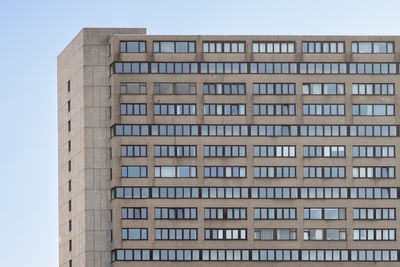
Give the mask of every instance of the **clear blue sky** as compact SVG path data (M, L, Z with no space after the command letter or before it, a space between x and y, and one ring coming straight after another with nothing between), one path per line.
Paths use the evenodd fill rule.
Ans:
M0 108L0 149L1 178L0 199L0 265L6 267L49 267L58 266L57 154L56 57L82 27L146 27L149 34L289 34L293 35L350 34L385 34L394 35L400 33L400 21L399 17L400 1L371 0L278 0L274 1L266 0L207 0L157 1L145 0L105 1L101 0L93 1L78 0L60 1L36 1L0 0L0 73L1 81L0 86L2 94Z

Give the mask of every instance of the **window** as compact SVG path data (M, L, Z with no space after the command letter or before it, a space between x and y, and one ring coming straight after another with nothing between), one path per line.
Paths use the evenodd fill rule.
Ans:
M322 199L398 199L397 191L398 187L171 187L154 187L114 187L111 191L111 195L112 199L199 199L288 199L313 199L317 200Z
M378 262L383 261L398 261L398 256L396 251L390 250L351 250L349 252L351 256L351 261L376 261Z
M155 145L154 148L154 156L157 157L196 157L197 155L197 147L194 145Z
M206 115L216 115L235 116L246 115L246 105L244 104L204 104L204 110L203 114Z
M178 124L170 125L145 125L119 125L115 126L115 135L120 136L146 136L150 135L155 136L198 136L199 134L198 129L198 125L176 125ZM149 129L151 132L149 135Z
M247 240L247 229L206 229L208 228L204 229L204 239L207 240Z
M396 239L396 230L394 229L353 229L353 240L358 241L362 241L360 240L367 241L395 241Z
M68 80L67 85L67 92L70 92L71 88L71 84L70 80Z
M296 212L296 208L254 208L254 219L257 220L295 220L297 219Z
M302 74L346 74L347 72L347 63L299 63L299 73Z
M346 240L346 229L337 229L331 228L333 229L304 229L304 240L321 241L331 241Z
M125 125L114 125L112 128L112 134L115 136L200 136L322 136L339 136L343 137L352 136L356 136L360 137L365 136L383 136L398 136L397 129L398 125L311 125L244 125L233 125L225 124L213 125L203 124L199 125L195 124L182 125L178 124L162 125L152 124L154 125L138 124L127 124Z
M69 240L69 251L72 251L72 240Z
M198 239L197 230L196 228L156 228L155 231L155 240L196 240Z
M159 219L178 220L196 220L197 218L197 208L154 208L154 219Z
M114 62L110 67L112 74L163 74L165 73L170 74L325 74L397 74L398 72L396 63L307 63L299 63L277 62L272 63L226 62L193 62L189 63L185 62Z
M275 62L277 63L249 63L249 73L256 74L296 74L297 72L297 63L281 63ZM237 72L233 71L232 73L246 73L248 72L247 68L247 64L245 65L241 65L241 69L240 72ZM233 68L237 63L232 63ZM228 68L228 72L230 73L230 71Z
M197 178L197 167L195 166L155 166L154 169L154 177L157 178Z
M253 94L256 95L294 95L295 93L295 84L293 83L254 83L253 86Z
M72 190L72 180L69 180L68 183L68 192L71 192Z
M154 104L153 109L154 107L154 115L175 115L179 116L186 115L196 115L196 104Z
M353 219L356 220L396 220L396 209L394 208L353 208Z
M253 104L253 115L258 116L294 116L295 114L296 105L294 104Z
M204 169L204 178L246 178L247 176L247 168L244 166L205 166Z
M147 157L147 146L145 145L121 145L121 157Z
M392 125L351 125L350 128L350 136L397 136L397 127Z
M300 136L347 136L347 126L341 125L301 125L300 128Z
M303 115L306 116L344 116L345 114L345 105L343 104L303 104Z
M312 42L306 41L308 42L303 41L305 42L302 42L302 52L305 53L344 53L345 51L344 47L344 42L340 41L310 41Z
M122 240L147 240L148 238L147 232L147 228L123 228L122 231Z
M279 229L276 228L272 229L254 229L254 240L270 240L268 241L277 240L296 240L297 238L297 231L294 227L294 229Z
M161 83L154 83L154 94L159 95L169 94L178 95L191 95L196 94L196 84L194 83L169 83L163 82Z
M131 207L122 207L121 210L121 219L147 219L148 217L148 215L147 208Z
M68 132L72 131L71 130L71 120L68 120L67 124Z
M279 166L255 166L254 169L254 178L296 178L296 167L287 166L283 167Z
M247 220L247 209L245 208L204 208L204 219L207 220Z
M345 93L345 89L344 84L326 84L315 83L311 84L303 84L303 95L344 95Z
M390 104L386 105L374 104L353 104L352 107L352 114L355 116L394 116L394 105L390 105Z
M346 167L341 167L321 166L316 167L312 166L304 166L303 169L303 178L346 178Z
M68 152L71 152L72 145L71 144L71 140L69 140L68 143Z
M397 188L380 188L382 187L368 188L360 187L358 188L350 188L350 198L353 199L394 199L398 198L397 193Z
M121 177L124 178L147 178L147 166L121 166Z
M203 52L206 53L245 53L245 42L237 41L204 41L203 44Z
M123 53L146 53L146 42L144 41L120 41L120 52Z
M120 114L123 115L147 115L147 109L146 104L120 104Z
M350 63L349 66L349 74L396 74L397 72L397 68L395 63Z
M395 173L395 166L390 166L370 167L364 166L362 167L353 167L353 178L377 178L375 179L384 178L396 178Z
M69 220L68 227L70 233L72 230L72 220Z
M253 146L253 157L296 157L296 146L286 146L276 145L262 146L257 145Z
M156 53L195 53L196 51L196 42L194 41L154 41L153 44L153 52Z
M253 42L253 53L295 53L295 42L290 41L288 42L267 42L255 41L257 42Z
M145 88L147 87L146 83L134 82L121 82L120 85L120 92L122 95L129 94L135 94L133 95L140 94L146 94L147 89Z
M354 84L353 82L352 87L352 94L355 95L394 95L395 93L394 87L395 88L394 84L379 83L375 84L359 84L361 83Z
M346 208L304 208L304 220L346 220Z
M339 146L331 145L325 146L313 145L307 146L309 145L304 145L303 148L303 157L308 158L317 158L321 157L332 158L341 157L341 158L345 157L345 146Z
M392 42L378 42L380 41L374 42L363 42L357 41L359 42L352 42L352 53L368 53L383 54L387 54L394 53L394 43Z
M67 111L70 112L71 110L71 101L70 99L67 103Z
M68 203L68 211L71 212L72 210L72 200L69 200Z
M198 69L199 65L199 63L193 63L195 62L190 63L184 62L152 62L150 63L144 63L142 64L146 64L146 69L142 72L143 73L167 73L174 74L172 73L180 74L199 73ZM147 68L148 68L151 67L150 72Z
M71 172L72 168L72 165L71 160L68 160L68 172Z
M301 199L347 199L348 197L348 188L328 187L312 187L308 188L301 188L300 190L300 194L299 194Z
M246 93L246 88L244 83L204 83L203 86L203 94L206 95L245 95Z
M69 260L69 267L72 267L72 260Z
M204 145L204 149L203 156L206 157L246 157L246 146L244 145Z
M395 156L395 146L353 146L352 153L353 151L353 157L358 158L370 157L371 158L394 158Z
M173 262L177 261L198 262L200 261L209 262L233 261L238 262L267 262L320 262L323 264L327 262L398 262L398 250L366 249L353 250L339 249L250 249L160 249L118 249L111 252L112 262L117 261L169 261Z

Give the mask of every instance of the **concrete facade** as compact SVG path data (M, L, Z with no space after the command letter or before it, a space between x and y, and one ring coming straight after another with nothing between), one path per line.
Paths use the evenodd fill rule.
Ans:
M69 266L69 261L72 260L72 266L110 266L111 254L110 194L109 173L110 132L108 121L109 99L108 60L109 54L108 43L111 33L127 33L132 34L145 33L145 29L83 29L65 49L58 58L58 88L59 154L59 204L60 266ZM68 141L71 141L71 151L68 151ZM71 161L71 171L68 171L68 161ZM69 249L69 240L72 240L72 250ZM68 132L68 121L71 121L71 128ZM72 223L72 228L69 232L69 223L70 219ZM68 113L68 101L70 101L70 110ZM68 80L70 84L70 91L68 91ZM69 181L71 181L71 188L69 191ZM69 211L69 200L72 206Z
M130 199L117 197L116 188L131 187L169 187L316 188L392 188L397 192L399 185L396 176L392 179L353 179L353 167L359 166L392 167L398 168L399 113L398 104L400 38L391 36L161 36L146 35L145 29L83 29L58 57L59 185L59 208L60 266L85 266L205 266L259 266L267 264L265 260L256 260L255 250L274 250L276 259L267 261L272 266L331 266L338 264L345 266L398 266L399 229L397 216L394 220L354 220L352 208L396 208L396 215L400 195L389 199L323 198L245 198L237 199L205 198L163 199L155 197ZM183 125L249 125L249 134L251 125L298 125L298 136L207 136L200 134L195 136L121 136L116 132L119 125L165 125ZM396 135L391 137L353 136L300 136L301 125L346 125L348 133L353 125L396 125ZM217 259L207 260L202 251L199 260L181 262L171 259L157 262L154 250L181 250L224 250ZM197 207L197 220L156 220L154 210L159 207ZM166 240L155 240L155 228L197 228L197 240L184 241ZM204 207L228 208L246 208L247 219L235 220L204 220ZM154 157L154 145L197 145L197 157ZM204 62L230 62L247 63L247 74L201 73L201 67ZM246 104L246 113L242 116L203 116L203 104ZM204 145L246 145L246 157L203 157ZM253 83L295 83L295 95L253 95ZM253 116L253 104L295 104L295 116ZM197 166L197 178L155 178L155 166ZM204 178L204 166L246 166L246 178ZM254 178L254 166L296 166L296 178ZM345 166L345 178L303 178L303 166ZM296 220L255 220L253 208L296 208ZM307 63L347 63L346 73L330 74L300 74L300 64ZM190 74L156 73L151 69L154 62L168 62L198 63L198 72ZM154 41L195 41L195 53L153 53ZM344 116L303 116L303 104L345 104ZM345 220L304 220L304 208L346 208ZM240 83L245 85L246 93L242 95L204 95L203 88L204 83ZM252 148L257 145L296 146L296 157L254 157ZM353 229L395 229L395 239L388 241L358 241L353 239ZM196 116L154 115L153 104L196 104ZM296 74L267 74L251 73L251 63L296 63ZM352 74L349 67L353 63L395 63L396 71L391 74ZM353 104L377 104L394 105L394 116L353 116ZM345 157L303 157L303 145L345 146ZM275 228L296 229L296 240L254 240L254 229ZM302 86L309 83L344 84L344 95L303 95ZM304 229L346 229L346 239L317 241L304 240ZM154 83L196 83L196 94L153 94ZM352 146L373 146L395 146L395 157L353 157ZM205 240L204 229L247 229L246 240ZM394 53L352 53L352 42L389 42L394 44ZM245 53L204 53L203 42L245 42ZM302 42L344 42L344 53L303 53ZM394 84L394 95L354 95L351 88L356 84ZM253 42L294 43L294 53L253 53ZM148 73L118 73L116 63L135 62L148 64ZM147 157L121 157L121 145L147 145ZM122 178L121 166L147 166L147 178ZM126 207L147 207L147 219L121 219L121 210ZM148 250L152 260L135 260L118 258L118 250ZM122 228L147 228L147 240L123 240ZM121 115L120 104L147 104L147 115ZM146 41L146 52L139 53L120 52L120 42ZM129 82L146 83L146 94L121 94L120 85ZM228 250L249 250L250 256L241 260L228 260ZM326 250L339 250L348 253L348 260L330 260ZM299 256L290 260L278 259L280 250L298 250ZM391 253L390 260L383 262L378 257L384 251ZM363 260L362 252L370 250L374 255L373 259ZM324 250L324 257L313 260L311 254ZM352 258L352 251L359 251L360 263ZM309 250L309 261L305 255L301 250ZM68 131L68 120L72 127Z

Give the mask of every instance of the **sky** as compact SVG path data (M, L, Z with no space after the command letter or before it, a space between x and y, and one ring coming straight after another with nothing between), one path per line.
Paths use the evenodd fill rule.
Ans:
M57 56L83 27L147 27L147 34L209 34L306 35L400 35L400 22L398 15L400 0L334 0L241 0L181 0L163 1L141 0L88 1L82 0L54 1L0 0L0 89L3 95L0 99L0 165L2 171L0 177L0 266L11 267L49 267L58 266L57 127Z

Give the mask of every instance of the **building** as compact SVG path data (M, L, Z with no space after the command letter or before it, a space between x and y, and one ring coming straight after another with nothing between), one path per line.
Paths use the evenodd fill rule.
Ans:
M146 29L88 29L84 28L58 57L59 207L60 267L91 266L101 267L144 266L239 266L243 265L260 266L268 263L275 266L399 266L399 234L398 211L400 192L397 177L400 129L399 112L399 66L400 38L396 36L194 36L146 35Z

